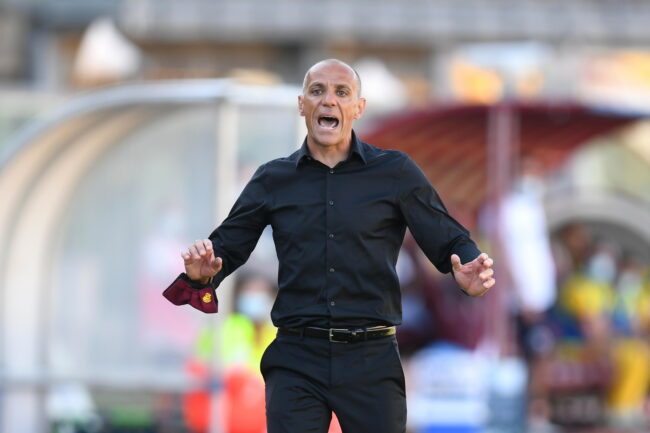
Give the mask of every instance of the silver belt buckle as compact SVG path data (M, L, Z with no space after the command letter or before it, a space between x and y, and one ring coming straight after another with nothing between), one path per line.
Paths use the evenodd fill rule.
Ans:
M348 343L348 341L338 340L333 339L334 335L333 336L334 331L340 331L349 332L349 330L345 329L329 328L328 333L328 339L330 343L344 343L344 344Z

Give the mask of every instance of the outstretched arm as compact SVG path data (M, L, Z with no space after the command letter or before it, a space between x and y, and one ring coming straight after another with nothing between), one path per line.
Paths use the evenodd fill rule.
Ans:
M398 197L400 209L410 230L418 244L431 262L442 273L454 271L456 279L466 293L476 296L487 290L491 286L474 288L470 276L472 270L481 268L476 275L482 272L483 261L488 259L487 254L482 254L470 237L470 233L448 213L441 199L422 171L409 157L405 155L403 165L400 171ZM468 264L461 266L461 260ZM486 269L492 266L490 260ZM475 259L484 256L479 262ZM478 286L484 281L479 281Z
M492 268L493 260L485 253L481 253L477 258L462 265L459 255L455 254L451 255L451 261L454 278L461 288L470 296L481 296L491 288L495 283L495 279L493 278L494 272Z

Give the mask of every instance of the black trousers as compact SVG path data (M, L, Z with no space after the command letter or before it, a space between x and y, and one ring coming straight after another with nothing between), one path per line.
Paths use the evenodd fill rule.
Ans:
M327 433L333 412L337 414L343 433L404 433L406 429L406 409L404 377L395 336L350 343L337 343L314 337L281 334L277 336L264 353L260 366L266 385L266 408L268 433Z

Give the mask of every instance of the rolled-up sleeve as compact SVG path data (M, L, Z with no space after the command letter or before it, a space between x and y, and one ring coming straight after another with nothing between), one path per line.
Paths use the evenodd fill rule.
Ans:
M405 219L407 225L421 249L440 272L447 273L451 271L450 256L457 253L463 263L474 260L480 253L476 245L470 238L470 234L463 226L450 216L438 194L420 169L411 159L408 155L404 154L404 161L399 172L397 186L397 199L401 212Z

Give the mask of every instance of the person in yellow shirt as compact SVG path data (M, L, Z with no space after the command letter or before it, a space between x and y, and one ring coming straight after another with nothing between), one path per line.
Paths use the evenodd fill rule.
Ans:
M209 386L191 390L184 397L184 410L187 427L193 433L208 433L213 422L220 422L220 431L227 433L265 433L265 391L264 382L259 370L259 364L263 353L275 336L276 330L268 318L275 294L275 287L269 280L259 275L242 275L236 280L233 294L234 302L233 313L227 316L217 338L212 324L204 328L197 337L195 357L188 362L188 370L191 376L203 383L209 384L211 380L209 365L215 352L215 342L219 342L218 354L222 372L223 385L218 395L216 408L212 406Z
M650 285L644 275L642 266L634 261L632 257L622 262L620 271L618 267L618 257L605 245L599 245L583 272L575 272L565 282L560 297L560 306L578 321L583 340L578 352L586 360L607 359L612 367L612 374L604 396L610 424L631 427L643 421L642 411L650 383L650 348L647 341L648 319L650 315Z
M242 278L237 283L234 291L235 305L234 311L225 321L221 329L219 353L221 357L222 364L226 369L233 366L246 366L259 375L259 365L262 355L267 347L275 337L276 329L270 321L269 316L275 295L275 289L270 281L261 276L251 275Z
M219 404L219 413L225 433L266 433L265 413L265 387L259 368L262 355L275 336L276 330L270 321L269 317L275 293L275 289L270 281L260 275L247 275L239 278L234 289L234 312L228 316L220 330L220 348L219 353L224 371L224 385Z
M643 406L647 397L650 384L650 347L647 340L648 322L650 315L650 282L647 271L636 257L630 256L623 261L616 285L616 298L613 317L614 327L617 335L612 348L612 360L615 367L611 385L607 397L607 402L610 414L610 421L614 424L626 427L635 427L644 423L643 416Z

